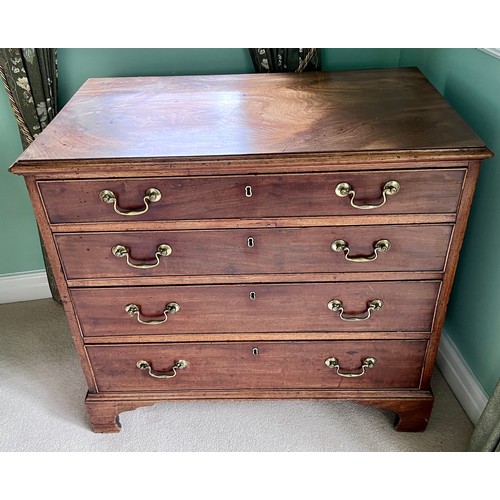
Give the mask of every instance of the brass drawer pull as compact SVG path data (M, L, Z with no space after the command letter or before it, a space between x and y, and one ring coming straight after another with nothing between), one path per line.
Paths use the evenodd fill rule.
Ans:
M132 318L135 314L137 317L137 321L142 324L147 325L158 325L166 322L168 318L168 314L176 314L180 310L180 306L177 302L172 302L167 304L163 312L164 319L160 320L142 320L140 316L141 314L139 306L135 304L129 304L125 306L125 310Z
M343 240L338 240L334 241L331 245L332 250L336 252L344 252L345 259L352 262L370 262L376 260L378 257L378 253L388 251L391 246L390 240L383 239L376 242L373 249L373 255L366 257L361 256L357 257L350 257L349 255L350 249L347 242Z
M145 208L141 210L136 210L124 211L118 208L117 205L118 201L116 196L113 191L107 189L100 191L99 196L104 203L113 204L113 208L116 213L120 215L127 216L136 216L141 215L147 212L149 208L149 202L153 203L158 202L161 198L161 193L157 188L151 188L146 191L143 201L145 205Z
M172 252L172 248L167 244L161 244L157 247L157 251L155 254L156 262L154 263L133 264L129 259L130 251L127 247L119 244L113 247L111 251L113 255L119 258L127 257L126 258L127 265L133 268L142 269L146 269L153 268L159 265L160 261L160 257L165 257L169 256Z
M136 363L136 367L142 370L147 370L149 375L154 378L163 379L172 378L176 376L178 370L186 368L188 364L187 361L183 360L176 361L172 367L171 372L167 373L154 373L151 366L148 362L143 360L140 360Z
M347 317L343 316L344 311L342 301L334 299L328 303L328 307L331 311L336 312L338 311L341 319L344 321L350 321L355 322L368 320L371 316L371 311L377 311L381 310L383 306L383 302L377 299L373 300L368 303L367 315L363 317Z
M336 186L335 191L336 195L340 197L350 196L350 202L351 206L357 209L361 209L365 210L369 209L373 209L381 207L385 204L387 200L387 196L391 196L397 194L400 189L400 184L396 181L388 181L384 186L382 192L383 201L377 205L366 204L362 205L355 205L354 200L356 195L355 191L349 183L340 183Z
M335 357L330 357L325 360L325 365L332 369L336 369L337 374L342 377L350 378L359 377L364 375L367 368L373 368L376 362L376 359L372 357L365 358L362 363L362 365L359 372L341 372L340 365L338 361Z

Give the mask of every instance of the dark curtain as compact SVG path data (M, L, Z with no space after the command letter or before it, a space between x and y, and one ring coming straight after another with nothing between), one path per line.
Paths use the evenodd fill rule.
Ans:
M57 50L50 48L0 48L0 76L6 91L19 128L22 143L24 150L37 137L54 117L58 111L57 98ZM56 301L61 302L43 243L42 244L42 251L52 296Z
M254 67L256 72L264 73L316 71L320 71L321 67L320 50L315 48L249 48Z
M4 84L20 130L23 147L26 148L57 114L57 82L56 49L38 48L1 48L0 53L0 75Z
M474 452L500 452L500 379L474 430L469 447L469 451Z

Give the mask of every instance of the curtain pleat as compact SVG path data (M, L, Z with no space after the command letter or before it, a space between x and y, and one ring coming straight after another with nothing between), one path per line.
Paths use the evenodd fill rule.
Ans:
M262 73L317 71L321 70L321 62L319 49L311 48L251 48L249 49L255 71Z
M500 452L500 379L480 418L473 433L469 447L469 451L474 452Z
M58 111L57 94L57 50L53 48L0 48L0 76L6 91L19 128L23 149L26 149L56 115ZM42 252L50 288L54 300L61 302L60 297L43 242L41 241Z
M46 48L1 48L0 53L0 73L19 126L23 147L27 147L55 116L58 110L57 101L57 54L56 49Z

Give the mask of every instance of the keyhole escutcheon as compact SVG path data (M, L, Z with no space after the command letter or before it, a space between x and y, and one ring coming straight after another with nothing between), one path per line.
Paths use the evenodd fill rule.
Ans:
M255 241L253 237L248 237L247 240L247 245L249 248L253 248L255 244Z
M255 346L252 350L252 355L256 356L259 355L259 349L256 347Z
M245 189L245 196L248 197L252 197L253 193L252 191L252 187L250 186L246 186Z

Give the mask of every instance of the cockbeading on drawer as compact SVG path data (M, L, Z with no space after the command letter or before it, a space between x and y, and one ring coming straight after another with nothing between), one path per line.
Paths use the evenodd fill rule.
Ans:
M233 389L240 390L273 389L277 391L287 389L415 389L419 387L421 369L427 342L423 340L407 341L381 341L283 342L181 343L168 344L87 346L87 350L97 378L97 384L100 391L145 391L214 390ZM335 358L339 365L339 369L332 365L331 358Z
M425 170L407 170L300 174L163 178L42 181L38 184L51 224L67 223L172 220L228 219L293 216L297 217L337 215L398 214L452 213L456 211L466 169L429 169ZM388 181L397 181L400 189L383 203L385 186ZM356 204L351 203L353 195L341 196L336 188L338 184L347 184L356 192ZM152 197L148 194L152 190L156 194ZM372 208L366 209L367 204Z
M273 274L286 274L347 272L354 273L397 271L443 271L453 226L441 224L423 225L390 225L301 228L240 229L175 231L142 231L56 234L55 238L68 279L108 279L130 277L142 278L155 277ZM382 250L376 245L381 241L385 242Z
M276 332L342 332L351 331L394 332L405 331L426 333L431 332L436 302L441 283L437 281L408 281L404 282L349 282L284 284L220 285L125 287L72 289L70 293L80 322L84 337L88 339L101 336L162 335L203 333ZM380 301L384 304L365 321L345 321L346 317L365 317L372 301ZM334 299L343 303L344 318L328 304ZM174 315L165 312L173 302L180 308ZM130 315L129 305L136 305L138 314Z

